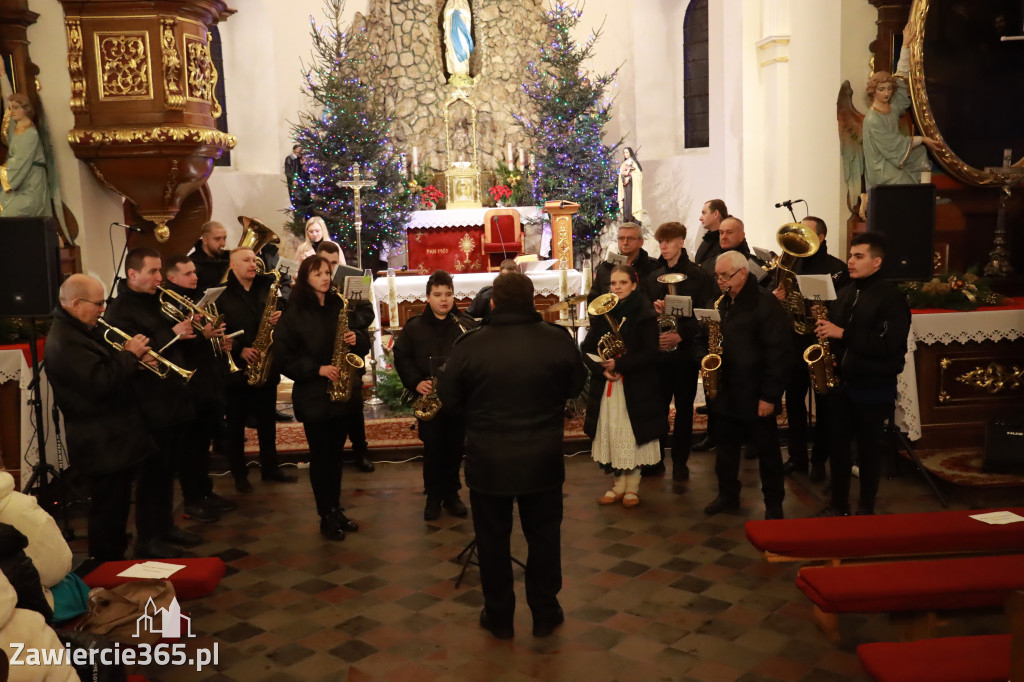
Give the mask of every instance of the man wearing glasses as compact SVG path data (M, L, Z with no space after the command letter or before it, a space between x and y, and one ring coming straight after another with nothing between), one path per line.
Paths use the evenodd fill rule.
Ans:
M783 518L784 476L776 419L781 407L782 396L788 382L793 355L788 319L773 295L761 288L748 271L746 257L738 251L730 251L717 256L715 274L720 291L726 294L718 308L721 315L722 355L718 395L710 405L718 448L715 469L719 487L718 496L703 510L710 515L739 508L741 485L738 476L742 443L747 439L758 454L761 483L767 519Z
M646 282L647 278L658 266L656 261L642 248L643 242L642 229L640 225L633 223L624 223L618 227L617 247L619 254L626 257L625 264L630 265L637 271L640 282ZM595 268L593 284L587 301L591 301L600 295L609 293L611 271L615 264L606 260L601 263Z

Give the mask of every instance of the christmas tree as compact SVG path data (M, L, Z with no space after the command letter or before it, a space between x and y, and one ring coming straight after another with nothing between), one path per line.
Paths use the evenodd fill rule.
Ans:
M532 142L537 155L533 189L534 198L539 203L547 200L562 199L580 203L580 209L573 219L574 251L588 257L606 223L617 215L617 166L614 162L614 154L621 141L612 146L603 143L604 127L610 119L611 100L604 95L618 71L598 76L588 75L581 65L592 56L600 31L596 31L580 45L570 35L581 17L581 9L560 3L544 14L549 36L541 46L539 61L527 65L531 80L522 87L537 111L536 124L531 124L523 115L515 118Z
M300 113L298 124L293 126L293 138L303 147L304 171L297 175L292 193L293 229L301 236L307 218L317 215L325 219L331 238L354 254L356 241L352 190L339 187L337 183L351 178L353 165L359 162L363 176L371 175L377 184L361 192L363 226L362 245L364 258L379 258L383 248L397 246L404 241L404 226L408 221L411 202L404 176L402 157L396 151L390 139L391 118L373 87L362 78L368 71L367 64L355 52L377 58L365 44L355 51L356 41L365 41L364 32L349 34L340 24L345 0L327 0L325 11L326 21L322 26L311 19L312 65L303 71L305 89L312 101L311 112Z

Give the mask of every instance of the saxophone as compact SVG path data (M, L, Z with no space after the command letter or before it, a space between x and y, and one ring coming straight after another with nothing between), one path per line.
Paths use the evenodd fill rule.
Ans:
M363 368L365 362L357 355L349 351L349 347L343 338L350 331L348 323L348 301L340 291L334 288L333 292L342 300L342 309L339 315L331 362L339 371L339 376L337 380L329 383L328 390L329 399L333 402L346 402L351 398L354 381L354 370Z
M428 379L431 383L431 391L426 395L420 395L413 401L412 406L415 418L424 421L430 421L435 418L443 406L438 394L438 376L433 376ZM459 322L457 314L454 314L454 320L462 333L466 333L466 328Z
M270 288L252 348L260 353L260 359L255 363L248 365L245 370L248 386L263 386L269 377L271 360L271 346L273 339L273 326L271 320L272 316L275 311L279 293L280 275L276 270L272 270L265 274L269 274L274 280Z
M829 339L823 338L806 349L803 354L803 360L807 363L811 385L816 393L822 395L826 394L836 387L837 383L835 372L835 359L831 351ZM810 310L815 321L827 319L827 310L824 305L817 303Z
M706 398L712 400L717 397L719 390L720 371L722 364L722 337L720 321L708 321L709 341L709 352L701 361L700 373ZM714 309L718 310L720 304L727 294L723 294L714 304Z

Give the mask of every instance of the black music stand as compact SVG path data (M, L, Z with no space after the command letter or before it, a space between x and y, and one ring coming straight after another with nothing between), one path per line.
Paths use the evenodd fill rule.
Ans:
M456 560L462 563L460 572L455 583L456 588L460 587L461 583L470 564L479 566L476 534L457 556ZM511 561L525 570L526 568L525 564L513 556Z

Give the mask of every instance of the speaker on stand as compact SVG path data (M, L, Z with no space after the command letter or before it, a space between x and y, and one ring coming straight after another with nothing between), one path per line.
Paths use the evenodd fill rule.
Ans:
M882 274L886 279L902 281L931 279L933 272L936 193L935 185L929 183L905 185L878 185L869 189L867 217L867 231L883 233L888 241L887 253L882 266Z

